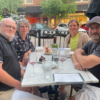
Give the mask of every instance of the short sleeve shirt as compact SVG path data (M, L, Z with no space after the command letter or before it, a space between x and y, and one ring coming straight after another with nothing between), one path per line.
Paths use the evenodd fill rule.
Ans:
M12 45L13 45L17 53L18 61L21 61L21 63L25 52L27 52L29 50L34 51L35 49L35 48L30 40L29 35L27 34L25 42L20 36L18 32L15 37L14 37L12 41Z
M85 44L82 48L87 55L94 55L100 57L100 42L98 43L94 43L91 39L89 42ZM92 68L88 69L93 75L99 79L99 82L100 80L100 64L98 65L97 65ZM91 85L95 86L100 87L100 82L99 83L92 83Z
M19 81L21 80L21 76L20 71L21 71L20 66L18 61L16 52L12 45L11 46L11 42L8 41L5 37L0 34L0 62L2 62L2 66L3 70L4 70L15 79ZM1 82L0 83L0 91L5 91L10 89L13 88L13 87L6 85Z

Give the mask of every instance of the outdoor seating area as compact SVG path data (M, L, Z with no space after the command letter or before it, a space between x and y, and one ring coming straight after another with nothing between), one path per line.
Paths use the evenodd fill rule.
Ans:
M0 100L100 100L100 41L100 0L15 0L0 0L0 59Z

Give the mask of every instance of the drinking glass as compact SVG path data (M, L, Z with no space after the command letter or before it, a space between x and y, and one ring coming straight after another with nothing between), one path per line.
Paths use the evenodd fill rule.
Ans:
M37 75L34 71L34 65L36 64L37 60L37 53L36 52L32 52L29 56L29 62L33 67L33 74L32 72L31 76L37 76Z
M63 68L63 63L67 58L67 53L66 55L65 50L60 50L59 53L59 59L62 63L62 67L61 70L64 71Z
M49 78L51 77L51 65L52 61L50 60L43 60L42 63L44 75L44 77L48 79Z

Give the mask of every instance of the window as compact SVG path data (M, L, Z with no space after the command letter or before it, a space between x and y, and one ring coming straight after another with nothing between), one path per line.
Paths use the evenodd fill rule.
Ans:
M69 27L65 24L63 24L63 27L67 28Z
M60 24L57 26L62 27L63 27L63 24Z
M23 0L24 2L24 4L33 4L33 0Z

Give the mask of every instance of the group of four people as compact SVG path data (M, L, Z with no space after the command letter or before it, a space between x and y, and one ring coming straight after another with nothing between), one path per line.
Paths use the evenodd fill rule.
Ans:
M23 19L18 22L18 26L17 28L15 23L12 19L8 18L6 18L2 20L0 24L0 98L6 100L11 100L11 99L16 87L19 90L27 92L32 92L34 88L34 94L38 94L38 90L37 87L31 88L33 87L29 87L25 88L21 87L21 77L23 78L24 73L23 68L19 65L26 65L27 58L29 54L30 53L35 50L35 49L32 43L29 38L28 34L30 27L29 23L24 19ZM100 54L99 50L100 38L100 17L96 16L98 17L94 17L87 25L89 28L89 34L91 38L90 42L87 34L80 32L78 32L79 27L79 23L74 19L70 21L68 25L70 33L66 38L66 47L70 47L75 52L72 56L72 60L76 69L80 70L84 70L88 68L91 73L92 73L100 80L99 74ZM76 96L70 98L70 100L80 100L83 92L84 91L80 90L82 92L77 93ZM30 100L33 98L32 100L44 100L43 98L37 97L32 94L27 93L27 95L31 95L30 98L27 99ZM66 93L65 89L65 85L61 85L60 90L61 91L59 92ZM90 84L98 87L100 87L100 83L95 83L97 84ZM21 96L22 95L20 95L20 98L25 98ZM17 93L16 95L18 95L17 97L19 97L19 95ZM17 29L17 34L16 31L16 27ZM89 100L93 100L91 99L86 99ZM90 92L93 90L89 90ZM89 94L90 97L89 98L92 96ZM60 100L62 99L63 100L62 97ZM82 49L77 49L80 48Z

